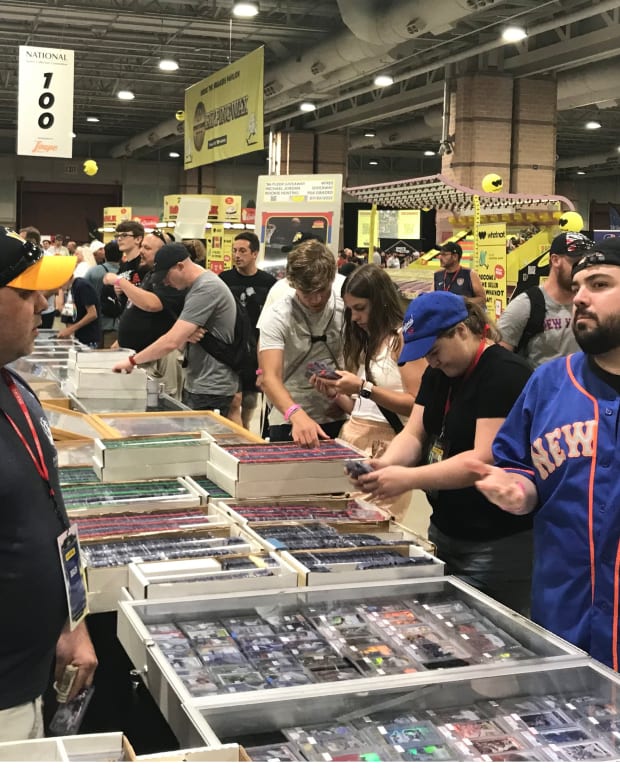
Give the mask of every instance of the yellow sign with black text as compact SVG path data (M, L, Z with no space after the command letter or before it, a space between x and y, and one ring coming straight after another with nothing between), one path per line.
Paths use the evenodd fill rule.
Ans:
M186 89L185 100L184 170L190 169L255 151L264 149L263 107L264 51L262 47Z
M478 236L479 256L477 265L472 267L478 274L486 294L486 304L491 320L498 320L507 304L507 270L506 247L506 223L482 223L479 228Z

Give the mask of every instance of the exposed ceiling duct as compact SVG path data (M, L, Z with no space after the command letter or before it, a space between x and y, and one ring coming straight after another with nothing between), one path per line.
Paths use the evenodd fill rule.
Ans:
M134 151L136 151L146 146L155 146L163 142L168 138L175 136L183 136L184 130L184 123L180 122L175 119L170 119L154 127L150 130L135 136L126 142L116 145L111 149L110 154L112 158L130 157Z
M610 78L610 73L619 73L620 61L616 59L559 73L557 81L558 110L566 110L595 104L601 109L616 107L620 98L618 78Z
M361 136L350 141L349 146L350 150L357 150L365 148L385 148L395 145L427 139L434 139L439 140L441 134L442 120L442 108L433 108L425 112L423 117L396 125L392 128L378 132L371 138Z

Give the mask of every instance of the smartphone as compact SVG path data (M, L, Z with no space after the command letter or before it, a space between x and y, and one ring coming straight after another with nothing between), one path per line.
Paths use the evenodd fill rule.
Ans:
M345 463L345 467L348 474L353 478L357 478L362 475L373 472L374 470L368 461L354 460L347 460Z

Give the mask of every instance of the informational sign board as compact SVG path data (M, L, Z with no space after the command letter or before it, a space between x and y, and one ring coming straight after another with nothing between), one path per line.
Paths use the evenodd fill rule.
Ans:
M486 293L487 307L492 320L499 319L508 302L507 291L506 229L506 223L482 223L479 229L478 236L479 255L478 262L471 267L478 273Z
M73 138L74 52L70 50L29 46L19 46L18 111L17 154L27 156L71 158Z

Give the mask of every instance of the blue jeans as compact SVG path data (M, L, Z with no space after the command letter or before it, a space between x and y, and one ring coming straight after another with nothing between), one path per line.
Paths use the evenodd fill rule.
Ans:
M529 530L503 538L484 541L471 541L447 536L431 523L428 533L429 539L437 545L437 557L446 563L445 574L456 576L498 601L524 615L529 617L531 592L531 580L533 549L533 531Z

